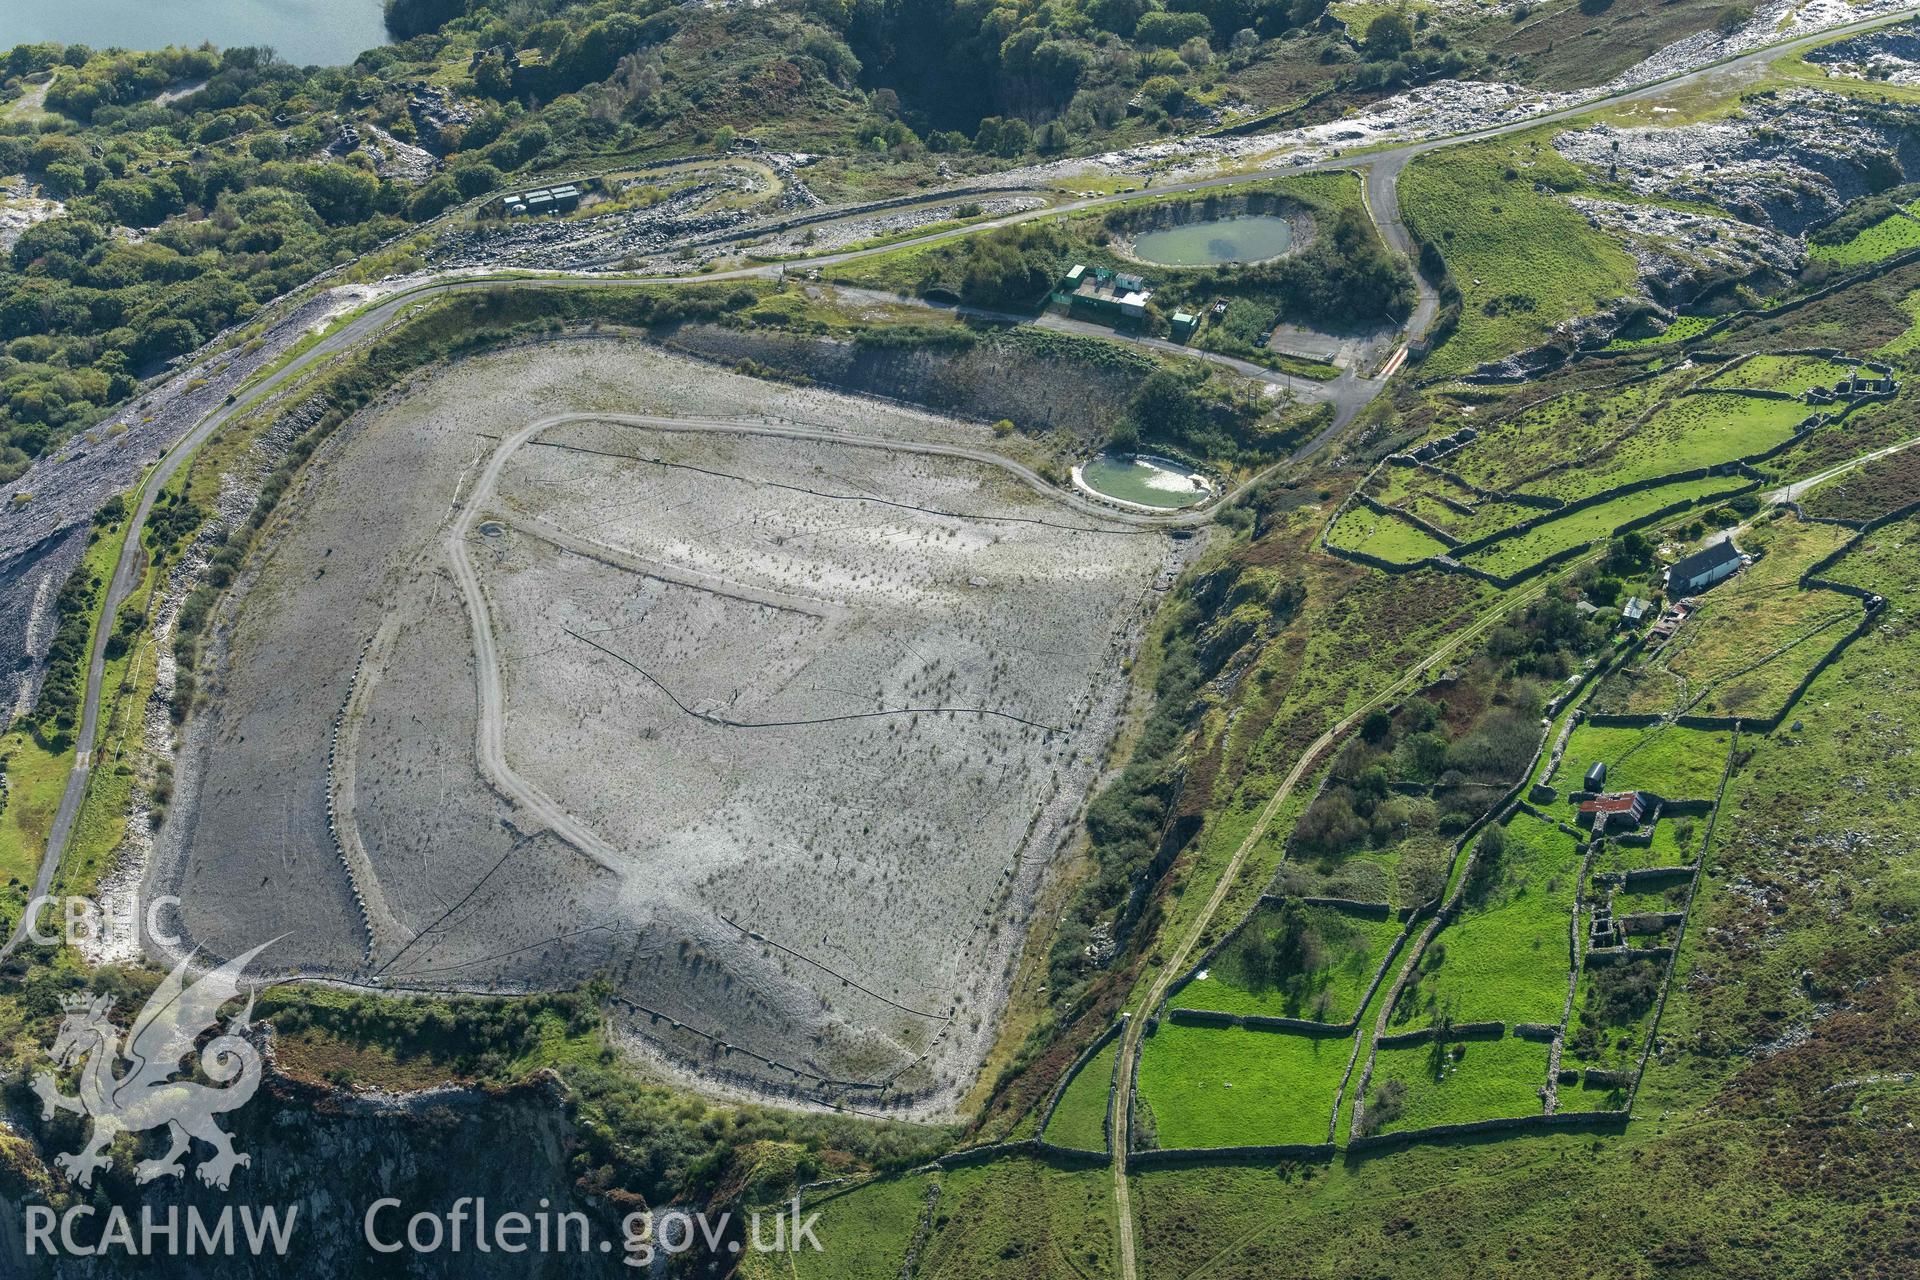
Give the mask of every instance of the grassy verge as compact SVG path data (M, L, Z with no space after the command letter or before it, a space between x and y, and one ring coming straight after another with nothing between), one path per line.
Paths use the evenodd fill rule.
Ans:
M1105 1150L1107 1146L1105 1123L1112 1073L1118 1042L1117 1037L1082 1067L1066 1089L1043 1136L1048 1141L1057 1145L1087 1150Z
M9 916L25 905L27 892L45 854L50 828L75 761L78 744L63 745L41 737L28 725L16 725L0 736L0 759L5 759L6 799L0 810L0 873L5 879ZM85 665L102 622L97 612L128 532L125 517L96 531L81 561L81 571L97 582L94 615L88 625L81 658L79 700L84 701ZM115 688L110 670L108 689Z

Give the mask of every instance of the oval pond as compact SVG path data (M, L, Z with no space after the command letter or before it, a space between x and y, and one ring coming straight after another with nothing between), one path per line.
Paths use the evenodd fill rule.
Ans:
M1144 231L1133 237L1132 252L1135 257L1165 266L1198 266L1261 261L1282 255L1293 246L1293 226L1288 218L1267 214L1251 214L1179 224Z

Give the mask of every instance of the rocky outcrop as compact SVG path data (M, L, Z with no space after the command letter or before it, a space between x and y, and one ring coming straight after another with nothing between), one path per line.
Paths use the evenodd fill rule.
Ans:
M1145 368L1107 370L1044 357L1007 342L983 340L965 346L868 346L832 338L691 324L675 332L668 344L674 348L733 366L749 360L761 368L864 395L876 396L977 420L1011 419L1024 428L1052 428L1071 434L1091 446L1110 430L1113 403L1127 399L1145 376Z
M1806 54L1804 60L1813 65L1825 67L1829 77L1872 81L1903 85L1920 85L1920 30L1910 23L1865 33L1815 49Z
M1706 276L1743 278L1769 274L1784 278L1798 272L1806 262L1806 245L1796 238L1730 218L1677 210L1667 207L1576 197L1570 202L1587 216L1590 224L1619 238L1638 261L1642 287L1655 302L1670 305L1693 295Z
M1867 103L1815 90L1794 90L1750 99L1737 116L1674 127L1619 128L1605 124L1561 133L1553 144L1563 156L1650 199L1687 201L1722 208L1741 222L1796 237L1836 216L1847 204L1920 173L1920 109Z
M160 1241L152 1256L116 1249L84 1262L23 1256L18 1233L0 1230L0 1274L47 1280L77 1275L175 1280L261 1280L290 1274L343 1276L366 1274L377 1258L365 1244L363 1219L381 1197L396 1197L404 1207L382 1211L375 1224L382 1239L404 1235L410 1215L423 1210L442 1214L460 1197L484 1197L493 1216L511 1211L585 1214L590 1237L617 1242L613 1260L593 1248L541 1254L540 1275L566 1280L620 1273L620 1217L639 1204L633 1196L586 1198L574 1183L567 1162L578 1146L565 1088L544 1072L523 1085L492 1091L448 1087L403 1095L353 1093L299 1082L271 1072L254 1100L221 1119L251 1163L235 1173L231 1192L209 1188L191 1174L134 1187L132 1161L122 1161L97 1179L95 1220L80 1223L75 1235L84 1242L97 1236L108 1205L123 1206L139 1239L142 1206L163 1223L171 1210L183 1224L191 1211L210 1224L230 1205L296 1213L288 1256L267 1249L257 1258L242 1243L228 1255L211 1257ZM462 1251L415 1258L410 1274L455 1274L486 1280L529 1275L526 1256L472 1248L472 1236ZM48 1203L38 1187L0 1180L0 1213L17 1229L27 1203ZM35 1123L25 1131L35 1165L67 1147L69 1133L51 1134Z
M458 145L461 132L477 117L477 112L462 102L444 87L423 83L414 87L408 102L408 112L422 146L438 155L445 155Z

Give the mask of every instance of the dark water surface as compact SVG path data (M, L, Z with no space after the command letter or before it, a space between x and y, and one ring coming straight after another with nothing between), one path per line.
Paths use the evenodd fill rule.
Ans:
M208 40L219 46L270 45L284 60L296 64L345 65L365 50L387 42L381 0L0 0L0 50L22 43L50 41L85 44L98 48L156 49L171 44L194 46Z

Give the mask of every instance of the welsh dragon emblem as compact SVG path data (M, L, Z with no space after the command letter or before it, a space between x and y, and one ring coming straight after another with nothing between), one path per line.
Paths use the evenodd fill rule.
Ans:
M254 999L198 1052L199 1071L214 1084L176 1078L203 1033L217 1026L220 1007L240 994L239 978L249 962L271 942L234 958L189 985L185 975L194 955L187 956L160 985L136 1017L123 1045L109 1014L113 999L84 993L62 999L67 1012L48 1056L62 1069L81 1062L77 1097L61 1095L54 1074L42 1070L32 1084L42 1103L42 1119L51 1119L57 1108L92 1118L91 1137L80 1152L56 1154L55 1164L82 1188L91 1186L94 1171L112 1167L105 1150L117 1135L168 1127L171 1146L162 1156L136 1164L136 1181L142 1184L163 1176L182 1176L191 1139L197 1138L215 1150L196 1167L199 1178L208 1185L226 1190L235 1167L250 1165L250 1156L234 1150L230 1136L215 1123L216 1116L244 1105L256 1091L263 1075L260 1053L245 1039Z

